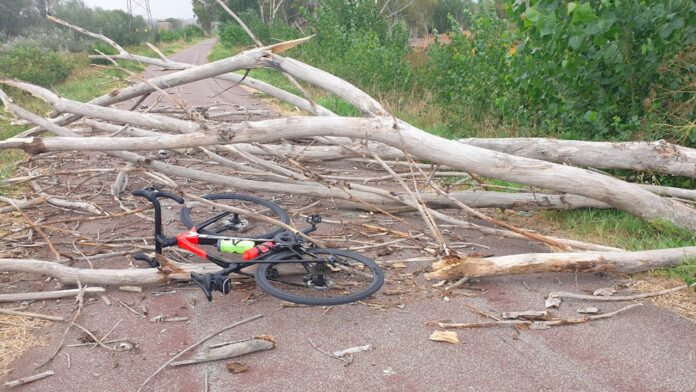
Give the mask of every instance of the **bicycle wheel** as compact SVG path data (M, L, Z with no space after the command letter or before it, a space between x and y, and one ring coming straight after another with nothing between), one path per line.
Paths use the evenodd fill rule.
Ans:
M269 263L260 263L255 272L255 278L259 287L274 297L298 304L326 306L350 303L366 298L379 290L384 281L384 273L375 262L359 254L350 251L335 249L317 249L301 251L299 255L293 251L287 251L274 256ZM288 261L298 260L296 262L289 262L273 263L273 261Z
M277 234L285 230L275 225L250 216L229 212L216 207L200 204L191 208L187 207L182 208L180 217L183 224L188 228L195 227L198 232L203 234L220 235L249 238L271 239ZM228 193L206 195L202 198L221 204L246 210L275 219L287 224L289 220L288 214L279 206L271 201L248 195Z

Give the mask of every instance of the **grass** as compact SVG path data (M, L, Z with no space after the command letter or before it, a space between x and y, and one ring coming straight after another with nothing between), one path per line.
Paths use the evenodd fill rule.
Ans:
M593 241L630 250L644 250L696 246L696 233L689 230L680 228L666 222L658 221L648 222L619 210L605 210L582 209L573 211L557 212L544 212L543 216L548 222L577 239ZM656 275L671 279L679 278L687 282L696 281L696 259L691 259L678 266L654 271Z
M64 97L83 102L105 94L114 89L126 86L125 78L127 74L121 71L90 66L90 61L86 53L74 54L77 65L69 77L63 82L52 87L51 90ZM50 107L42 101L16 89L4 88L5 92L9 94L16 104L39 115L47 115L50 111ZM26 154L16 150L5 150L0 152L0 181L14 172L16 162L22 159ZM203 39L199 38L187 42L183 40L160 43L157 47L166 55L174 53ZM16 135L29 128L26 126L12 125L8 120L0 119L0 141ZM126 48L131 53L157 57L157 54L144 44ZM122 61L120 65L132 72L140 72L145 68L141 65L132 62Z

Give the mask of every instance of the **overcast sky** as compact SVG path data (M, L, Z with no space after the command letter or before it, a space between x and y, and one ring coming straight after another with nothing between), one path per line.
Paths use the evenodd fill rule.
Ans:
M161 19L172 18L188 19L194 17L191 0L150 0L150 6L153 19L157 20ZM92 8L99 7L106 9L116 9L127 10L127 0L83 0L86 5ZM145 15L144 9L136 4L145 4L145 0L133 0L133 12L141 15Z

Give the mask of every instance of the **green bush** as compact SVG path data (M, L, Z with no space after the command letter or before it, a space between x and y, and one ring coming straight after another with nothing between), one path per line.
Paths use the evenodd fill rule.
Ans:
M90 31L100 33L110 38L122 46L140 44L152 38L151 32L145 20L142 16L129 16L126 12L119 10L107 10L100 8L93 9L88 7L82 2L78 0L66 0L60 2L54 7L53 14L66 21L77 25Z
M239 16L254 34L263 44L267 45L299 37L299 32L280 20L276 20L268 24L263 22L255 10L247 10L240 13ZM251 40L243 29L234 21L227 21L220 26L218 32L222 44L228 48L249 46L253 44Z
M315 65L350 81L368 90L385 92L410 89L412 83L412 72L406 60L408 52L408 30L403 22L389 20L380 13L380 9L374 1L368 0L345 1L341 0L324 0L314 15L308 18L317 36L309 42L300 46L301 57Z
M203 36L203 31L198 26L190 25L184 28L181 28L166 30L163 29L158 31L159 40L167 42L176 40L183 39L188 42L195 37L199 37Z
M69 76L75 66L75 62L67 55L43 49L36 46L24 45L16 45L10 50L4 53L0 53L0 75L11 77L47 87L54 85L63 81Z
M492 2L481 2L472 22L472 40L460 35L453 40L452 45L434 48L431 52L432 67L436 70L432 89L440 104L447 108L451 126L464 128L483 117L495 124L518 125L532 133L589 139L630 139L638 137L670 137L668 133L655 132L651 124L662 121L651 116L661 111L653 109L661 104L654 91L678 88L684 74L664 72L696 42L696 3L690 0L587 1L533 0L525 3L506 0L507 19L499 17ZM691 143L696 143L696 133L691 133Z

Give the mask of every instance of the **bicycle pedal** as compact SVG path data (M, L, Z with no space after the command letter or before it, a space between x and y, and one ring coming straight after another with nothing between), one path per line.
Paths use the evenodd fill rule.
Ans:
M152 268L158 268L160 267L160 263L153 258L146 255L147 254L141 253L137 253L132 256L134 260L143 261L144 261Z

